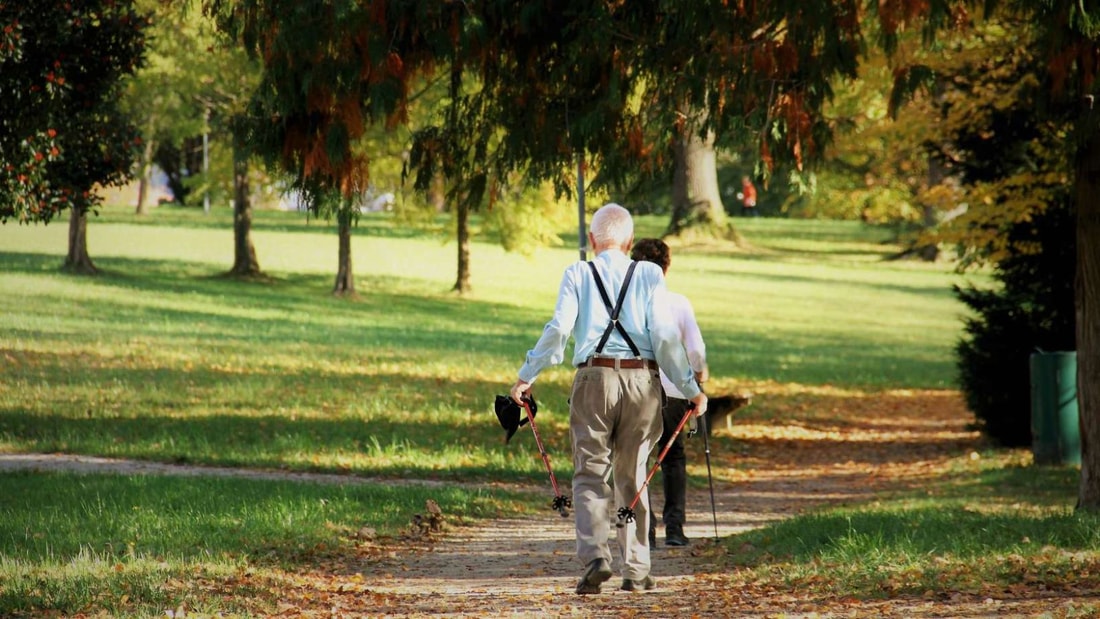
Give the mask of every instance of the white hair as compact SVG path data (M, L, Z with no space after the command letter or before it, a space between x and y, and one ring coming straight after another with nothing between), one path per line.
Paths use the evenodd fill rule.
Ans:
M593 216L590 227L590 233L597 244L603 246L611 245L624 246L632 240L634 232L632 217L627 209L615 203L607 203L596 211Z

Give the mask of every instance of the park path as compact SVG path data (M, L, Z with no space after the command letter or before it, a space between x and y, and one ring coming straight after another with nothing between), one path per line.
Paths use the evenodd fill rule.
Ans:
M910 410L897 406L885 420L878 409L883 402L834 422L791 422L787 425L740 422L711 439L716 518L712 518L702 447L699 440L688 441L689 475L702 482L689 487L689 548L657 548L652 557L659 588L647 593L619 591L618 562L613 563L616 575L599 595L577 596L572 592L582 567L575 559L573 521L550 510L526 518L506 518L465 526L448 523L441 534L371 544L362 554L290 575L280 590L283 597L274 613L287 617L672 617L820 618L824 617L927 618L1070 617L1073 609L1096 601L1054 596L1042 591L995 598L956 595L906 599L859 600L842 595L814 596L772 585L733 589L724 576L725 547L714 544L715 527L720 538L830 503L862 503L882 492L915 487L924 478L961 457L976 456L981 438L967 426L970 420L956 394ZM111 472L125 474L224 475L321 483L373 483L379 480L338 475L188 466L57 454L0 454L0 470L58 470ZM655 505L660 505L659 476L652 487ZM435 487L456 482L409 481ZM549 483L543 492L550 499Z

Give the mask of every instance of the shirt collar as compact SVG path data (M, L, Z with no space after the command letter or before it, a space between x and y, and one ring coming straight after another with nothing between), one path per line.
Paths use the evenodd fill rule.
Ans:
M609 248L600 253L597 257L612 263L616 262L620 262L625 260L629 261L629 257L621 249L615 248Z

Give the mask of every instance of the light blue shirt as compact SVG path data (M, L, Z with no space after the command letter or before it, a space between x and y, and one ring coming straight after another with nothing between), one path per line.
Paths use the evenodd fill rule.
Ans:
M678 325L672 311L663 274L659 266L650 262L640 261L636 266L618 319L638 349L640 358L655 359L663 372L688 400L701 392L685 353ZM534 348L528 351L525 362L518 374L519 380L532 384L543 369L562 362L569 337L573 335L575 343L572 365L577 366L596 353L596 348L610 321L610 314L600 296L589 266L582 260L567 267L563 275L554 312ZM612 304L616 301L631 260L624 252L610 248L593 259ZM616 328L604 346L601 356L629 359L635 356Z

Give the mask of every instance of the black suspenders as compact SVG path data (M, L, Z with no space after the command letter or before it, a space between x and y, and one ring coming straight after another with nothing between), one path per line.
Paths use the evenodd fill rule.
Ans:
M610 315L611 319L596 348L595 353L600 355L614 328L618 330L635 357L640 357L640 352L618 319L627 290L637 263L636 261L632 261L627 271L615 305L613 308L608 294L600 277L594 262L588 261L587 263L592 271L598 291Z

